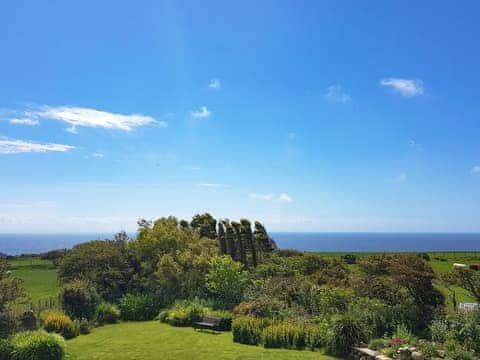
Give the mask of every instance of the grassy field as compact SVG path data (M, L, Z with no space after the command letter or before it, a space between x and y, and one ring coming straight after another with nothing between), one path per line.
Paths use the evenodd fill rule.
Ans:
M231 332L216 334L195 331L191 328L179 328L153 321L154 322L130 322L96 328L91 334L79 337L67 342L68 360L93 360L97 359L108 360L161 359L167 360L174 359L191 360L195 359L212 360L227 360L231 359L242 360L266 360L270 359L281 360L285 359L300 360L315 359L320 360L335 359L317 352L273 349L266 349L262 347L244 345L233 343Z
M43 260L37 257L26 257L22 258L17 258L11 261L12 271L13 275L24 280L24 286L28 300L35 303L41 300L45 300L51 297L57 297L59 293L59 285L57 273L51 262L47 260Z

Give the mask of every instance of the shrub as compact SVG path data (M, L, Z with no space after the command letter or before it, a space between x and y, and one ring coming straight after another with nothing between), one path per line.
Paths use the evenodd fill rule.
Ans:
M433 320L430 326L431 338L434 341L442 343L445 342L448 334L449 330L448 322L444 320Z
M160 315L159 314L160 321L167 323L174 326L191 326L195 322L199 322L207 312L208 308L203 305L197 301L193 301L183 300L181 301L177 301L170 309L162 311Z
M70 317L64 313L57 311L49 310L41 313L41 322L44 329L48 332L53 332L62 335L64 338L69 339L73 338L79 335L79 323L72 321Z
M29 311L24 312L20 318L21 328L25 331L32 331L37 329L37 319L33 311L29 310Z
M120 318L120 311L117 306L106 302L103 302L98 305L96 309L95 316L97 323L101 325L106 324L110 324L117 323Z
M475 360L477 359L473 353L464 349L457 341L451 338L450 338L445 342L444 346L446 351L446 358L453 360Z
M332 319L329 331L328 331L325 345L327 352L333 355L342 356L348 355L351 351L353 346L355 346L362 342L366 341L366 335L362 328L361 324L356 320L348 316L337 316Z
M61 294L61 300L63 309L73 318L83 318L92 319L95 313L96 307L100 299L94 287L87 282L82 280L75 280L64 285Z
M242 264L233 260L230 256L224 256L220 257L216 256L211 259L209 265L209 270L205 278L207 288L220 306L227 309L231 309L242 300L244 290L246 286L247 276Z
M159 306L157 302L153 296L149 295L145 295L127 294L120 299L119 306L121 314L121 319L129 321L146 321L154 319L157 314L159 310Z
M0 360L11 360L12 358L13 346L8 340L4 339L0 339Z
M328 323L324 322L319 324L311 324L306 327L306 347L312 350L320 348L325 345L326 334L328 330Z
M262 319L251 317L240 317L234 319L232 323L233 341L244 344L255 345L259 344L261 340L262 332L265 327L269 325L269 321L266 319Z
M282 302L277 299L271 297L263 296L248 302L243 302L237 305L234 309L234 314L241 316L254 316L259 317L278 318L285 306Z
M343 256L343 259L346 264L356 264L357 259L355 255L351 254L347 254Z
M11 342L13 349L12 355L12 360L60 360L64 358L65 350L64 340L58 334L48 334L47 332L39 330L41 331L28 331L19 333L13 336Z
M0 339L6 338L8 337L16 331L17 331L18 327L18 321L13 314L5 312L0 312Z
M85 335L90 333L91 331L91 327L90 323L87 319L83 318L84 319L81 319L79 324L80 328L79 329L81 334Z
M262 342L266 348L276 348L299 349L305 348L306 344L306 330L304 325L284 322L270 325L265 328L262 333Z
M436 344L431 342L425 342L421 347L421 351L425 359L432 359L438 357L438 350Z

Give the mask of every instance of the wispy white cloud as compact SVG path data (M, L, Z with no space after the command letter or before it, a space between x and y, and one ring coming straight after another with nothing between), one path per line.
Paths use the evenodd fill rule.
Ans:
M39 108L40 109L24 111L22 118L16 120L21 120L25 123L34 124L38 124L40 120L54 120L66 123L70 126L66 129L68 132L76 134L79 127L99 128L119 130L131 132L134 128L151 124L155 124L161 127L167 126L166 121L156 121L153 117L137 114L126 115L103 111L91 108L80 107L62 106L55 107L49 106L43 106Z
M480 174L480 165L476 165L472 167L471 172L473 174Z
M414 139L410 139L408 142L409 147L411 147L413 149L422 150L422 145L415 140Z
M93 157L96 159L100 159L104 158L105 155L102 153L100 153L96 152L98 153L93 153L92 156Z
M325 99L330 102L335 103L346 103L350 101L351 101L351 96L344 91L342 87L343 86L336 84L338 85L332 85L328 87L325 95Z
M382 86L390 87L396 92L406 97L411 97L421 95L424 93L423 81L419 80L408 79L396 78L387 78L379 80Z
M191 113L192 118L197 119L201 119L208 118L211 116L211 112L208 110L206 106L202 106L199 110L192 110Z
M8 121L12 124L18 125L35 126L39 125L39 121L37 120L32 119L28 118L13 118Z
M221 88L221 83L219 79L213 78L215 79L211 79L208 86L211 89L216 90L220 90Z
M293 199L286 193L282 193L278 195L271 193L260 194L258 193L252 193L248 195L251 200L262 201L276 202L283 203L289 203L293 202Z
M215 189L222 188L229 188L230 186L230 185L219 183L201 183L197 184L198 187L207 188Z
M29 153L61 152L66 152L76 148L73 146L60 144L50 143L45 144L12 139L0 139L0 154L8 155L12 154Z

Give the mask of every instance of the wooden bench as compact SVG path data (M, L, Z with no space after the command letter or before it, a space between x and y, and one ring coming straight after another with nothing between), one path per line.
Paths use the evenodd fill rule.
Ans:
M195 322L193 325L194 329L204 329L217 330L219 327L222 320L221 318L209 316L204 316L200 322Z

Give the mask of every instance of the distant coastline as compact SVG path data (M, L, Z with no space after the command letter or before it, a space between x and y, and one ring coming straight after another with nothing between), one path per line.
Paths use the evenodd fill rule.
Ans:
M356 233L352 232L346 233L337 232L333 233L325 232L270 232L280 248L294 249L303 251L324 252L423 252L480 251L480 233ZM0 253L11 255L16 255L24 253L39 253L55 249L70 248L76 244L87 241L99 239L113 239L114 233L57 233L53 234L39 233L18 233L16 234L0 234Z

